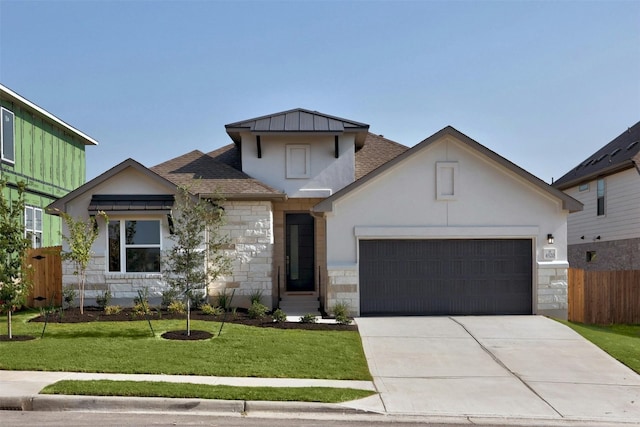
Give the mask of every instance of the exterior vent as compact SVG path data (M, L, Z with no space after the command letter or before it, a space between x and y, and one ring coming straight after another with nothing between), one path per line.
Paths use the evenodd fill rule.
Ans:
M635 141L631 143L627 146L627 148L625 149L629 150L635 146L640 141Z
M617 153L621 151L621 149L620 148L616 148L610 155L612 157L616 155Z

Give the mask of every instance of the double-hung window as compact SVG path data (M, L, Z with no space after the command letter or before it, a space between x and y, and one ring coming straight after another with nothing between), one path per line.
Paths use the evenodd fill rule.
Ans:
M13 163L15 162L15 146L14 123L14 113L5 108L0 108L0 148L2 161Z
M43 213L42 209L29 206L25 206L25 237L29 239L33 248L38 248L42 247Z
M605 180L601 178L597 180L597 216L601 216L605 215Z
M161 230L160 220L126 220L110 220L108 238L108 264L110 272L160 272Z

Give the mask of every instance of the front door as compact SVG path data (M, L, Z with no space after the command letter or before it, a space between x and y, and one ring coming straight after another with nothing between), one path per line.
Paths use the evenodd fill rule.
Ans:
M286 214L286 290L291 292L314 291L314 253L315 241L314 218L309 214Z

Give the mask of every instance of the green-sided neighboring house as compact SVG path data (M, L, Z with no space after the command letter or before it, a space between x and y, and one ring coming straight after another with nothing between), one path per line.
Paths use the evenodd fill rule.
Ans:
M86 145L98 145L97 141L8 88L0 83L0 111L1 115L0 138L1 161L0 166L0 178L8 182L8 186L2 197L11 199L17 197L17 182L24 181L27 185L25 216L25 227L34 247L58 246L61 242L61 217L46 214L45 209L49 204L85 183L86 177L85 149Z

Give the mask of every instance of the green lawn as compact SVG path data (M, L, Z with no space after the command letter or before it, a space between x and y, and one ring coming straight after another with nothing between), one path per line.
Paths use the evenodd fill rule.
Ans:
M238 387L219 385L187 384L183 383L120 381L101 380L89 381L70 381L64 380L51 385L42 390L42 394L86 395L99 396L167 397L174 398L188 398L234 400L296 401L328 403L336 403L359 399L370 396L376 392L365 390L318 387Z
M260 328L226 323L220 337L201 341L178 341L164 340L160 336L164 331L185 329L185 320L153 320L154 336L146 321L80 323L76 324L48 324L43 340L39 338L44 324L26 322L35 313L19 313L13 315L13 335L37 335L35 340L20 342L0 342L0 369L15 370L171 374L254 377L343 379L371 380L358 332L351 331L313 331ZM192 330L205 330L217 334L220 324L216 322L192 321ZM0 328L6 324L6 316L1 316ZM0 334L6 334L6 330L0 329Z
M559 320L562 323L568 326L587 339L605 351L613 357L640 374L640 325L610 325L604 326L588 325Z

